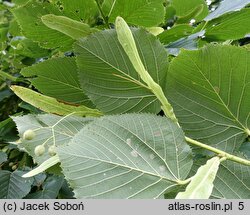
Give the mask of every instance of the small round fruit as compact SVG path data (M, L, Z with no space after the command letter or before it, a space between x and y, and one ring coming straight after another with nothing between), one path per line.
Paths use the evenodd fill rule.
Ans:
M34 139L34 138L36 135L34 131L30 129L28 130L26 130L23 135L23 139L27 140L31 140Z
M9 167L11 167L15 164L12 162L11 162L9 163Z
M36 145L34 152L36 156L40 156L44 154L45 152L45 147L42 145L38 145L37 147Z
M18 166L17 165L13 165L12 168L13 172L14 171L16 170Z
M53 145L49 147L48 151L50 156L52 156L56 155L56 147L57 146Z

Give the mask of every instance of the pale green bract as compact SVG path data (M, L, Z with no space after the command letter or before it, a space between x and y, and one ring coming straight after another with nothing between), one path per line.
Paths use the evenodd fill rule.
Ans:
M139 74L144 82L147 83L154 82L152 78L148 73L145 68L140 58L135 42L134 38L131 31L129 27L122 17L117 17L116 20L115 24L117 33L118 39L124 50L129 58L135 69Z
M27 88L26 88L19 86L12 86L11 88L15 94L19 97L24 101L34 106L35 107L48 113L57 114L62 116L66 116L67 115L72 114L80 116L101 116L102 114L101 112L95 109L91 109L83 105L77 106L58 101L54 98L47 96L41 94Z
M219 157L215 157L207 161L207 163L199 168L196 174L192 177L191 181L187 187L185 192L181 192L177 194L176 199L208 199L210 196L213 190L214 185L213 183L215 179L220 163L220 159Z
M125 21L122 17L117 17L116 20L115 27L116 25L117 36L120 44L123 48L135 69L140 76L143 81L148 85L148 87L154 94L161 103L162 104L162 108L167 117L169 117L172 121L177 122L177 118L176 118L171 105L166 98L160 85L154 81L154 80L149 73L145 68L143 64L138 51L136 45L133 35L129 27Z
M41 19L44 24L48 27L52 29L56 30L70 37L75 40L80 39L78 38L84 37L88 35L97 31L99 29L91 28L90 27L88 24L77 21L64 16L58 16L51 14L47 14L49 15L43 15Z
M22 177L26 178L34 176L46 170L51 167L60 162L59 157L56 155L52 157L45 161L40 165L34 169L27 173L22 176Z

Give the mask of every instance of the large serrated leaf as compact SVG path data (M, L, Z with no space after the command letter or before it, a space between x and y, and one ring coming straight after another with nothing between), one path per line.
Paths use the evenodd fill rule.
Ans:
M250 20L250 9L248 8L229 14L227 14L216 19L210 21L206 26L206 38L214 40L227 40L231 39L234 40L244 38L249 32L250 34L250 24L249 26Z
M232 152L239 147L250 133L249 129L250 125L249 109L250 103L250 86L249 84L250 74L249 70L250 66L250 52L244 49L231 46L211 45L197 51L183 51L177 58L173 60L167 78L167 94L173 106L179 122L187 135L206 144L212 145L228 152Z
M62 146L69 143L73 136L79 132L84 126L93 119L73 116L62 117L54 115L45 114L43 115L29 115L14 117L12 117L16 124L19 132L19 136L22 138L23 134L26 130L32 129L36 135L33 140L26 140L22 139L20 143L18 144L19 148L23 148L40 164L50 158L50 157L47 151L49 146L54 144L58 147ZM36 146L43 144L46 143L46 150L45 154L39 157L34 155L34 150Z
M214 182L214 189L211 198L232 199L249 199L250 197L250 167L237 163L231 161L227 161L221 163L217 176Z
M97 107L97 108L106 113L145 112L149 112L158 113L160 110L160 105L153 93L146 87L144 82L141 81L138 74L135 70L128 57L119 43L115 30L107 30L105 31L96 33L78 42L75 47L75 51L77 55L77 63L79 67L80 81L86 93ZM165 85L166 78L166 73L168 68L167 53L163 46L158 42L154 36L141 29L132 29L133 34L140 57L146 69L155 81L162 87Z
M24 35L28 38L40 43L43 47L48 48L67 47L66 50L70 48L73 42L71 38L57 31L53 30L49 28L43 24L40 18L42 15L51 14L62 15L58 8L55 7L51 4L47 2L42 3L32 0L26 4L16 8L12 12L20 25Z
M192 19L201 20L206 17L208 13L208 9L205 1L203 0L191 0L187 1L179 0L171 0L171 6L173 6L174 7L176 11L176 15L182 18L182 17L187 16L197 9L197 7L202 6L202 7L201 11L197 14L193 14L193 17L190 17L189 21Z
M170 120L164 117L155 116L150 114L127 114L118 116L107 116L96 120L89 124L76 135L72 140L70 145L59 149L58 154L61 162L61 166L66 177L73 189L77 198L163 198L163 193L179 184L178 181L185 179L192 165L192 156L190 148L186 143L184 139L184 134L178 126Z
M69 18L89 24L93 24L98 13L98 9L95 0L72 0L70 1L66 0L54 1L56 0L48 1L43 1L29 0L26 4L16 8L12 10L13 13L21 27L25 36L31 39L40 43L40 45L46 48L60 48L63 50L67 50L71 49L71 46L74 41L69 37L55 30L49 28L42 23L41 18L44 15L48 14L52 14L60 16L66 16Z
M86 96L81 88L78 78L77 66L75 62L75 58L64 57L62 58L53 58L32 66L24 68L20 73L26 77L29 77L32 84L34 86L41 92L46 95L68 102L88 105L93 106L88 97Z
M159 24L164 22L164 19L165 13L163 4L164 0L138 0L134 1L128 0L104 0L103 6L103 10L105 14L109 17L109 21L114 22L117 16L122 16L128 23L141 26L150 27L159 25Z
M5 170L0 170L0 191L1 189L0 195L0 199L20 199L27 195L30 192L32 183L33 183L33 178L27 179L25 179L21 177L25 172L21 171L18 170L14 172L10 172Z

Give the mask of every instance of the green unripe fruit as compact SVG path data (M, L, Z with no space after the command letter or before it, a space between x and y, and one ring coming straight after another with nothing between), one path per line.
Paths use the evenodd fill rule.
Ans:
M36 156L40 156L44 154L45 152L45 147L42 145L38 145L37 147L36 145L34 152Z
M17 169L17 165L13 165L12 168L13 172L14 171Z
M11 167L15 164L12 162L11 162L9 163L9 167Z
M31 140L34 139L34 138L36 135L34 131L30 129L28 130L26 130L23 135L23 139L27 140Z
M52 156L56 155L56 147L57 146L53 145L49 147L48 151L50 156Z

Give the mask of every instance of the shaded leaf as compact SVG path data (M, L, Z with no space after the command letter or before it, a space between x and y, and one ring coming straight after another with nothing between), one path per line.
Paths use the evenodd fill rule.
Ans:
M184 140L184 135L178 125L165 117L161 117L148 114L126 114L117 116L106 116L96 120L84 127L72 140L70 145L59 149L58 153L63 171L72 188L77 198L164 198L163 194L168 190L176 186L179 180L185 179L192 165L192 156L190 148Z
M60 176L49 176L45 181L42 186L42 190L28 195L26 198L27 199L56 199L58 195L59 191L61 188L63 184L64 180L64 178Z
M208 12L208 10L206 2L203 0L191 0L187 1L179 0L171 0L171 6L173 6L174 7L176 11L176 15L181 17L190 15L191 14L195 15L189 19L191 20L192 19L201 20L207 16ZM202 11L198 12L200 13L195 14L194 11L198 9L197 8L201 6L202 4Z
M98 9L95 0L75 0L67 1L69 0L51 1L40 1L32 0L27 2L27 4L23 5L12 10L13 13L21 27L23 32L26 37L40 43L40 45L46 48L59 48L63 50L70 50L71 46L74 41L69 37L44 25L41 19L42 16L48 14L52 14L60 16L66 16L77 21L81 21L87 23L92 24L98 14Z
M211 21L206 25L206 38L214 40L227 40L232 39L234 40L244 38L247 33L250 33L250 24L249 26L250 20L250 10L249 8L247 9L243 9L240 11L225 15Z
M29 67L24 68L21 72L22 76L29 77L32 84L34 86L41 92L46 95L71 103L84 104L92 107L93 105L89 99L84 93L80 85L78 75L78 69L74 58L65 57L63 58L53 58L40 63L39 64L35 64Z
M37 1L31 0L26 4L16 8L12 10L12 12L20 25L24 35L28 38L34 41L39 42L41 46L47 48L68 47L65 49L70 49L73 42L71 38L57 31L51 29L44 25L41 20L40 17L47 14L51 14L62 15L58 8L55 7L47 1L42 3Z
M54 98L43 95L27 88L22 87L18 86L12 86L11 88L16 95L26 102L45 112L59 115L63 116L71 114L74 114L80 116L101 116L102 114L101 112L95 109L91 109L85 106L79 105L68 104L63 102L58 101Z
M205 7L207 7L203 5L205 4L201 4L199 5L194 8L193 9L190 13L184 16L178 17L177 21L176 22L177 24L186 23L190 23L191 20L195 20L196 22L195 18L198 17L199 17L199 15L203 12L204 8Z
M172 29L166 30L162 33L158 35L158 37L162 43L167 44L171 42L177 41L177 40L182 38L191 34L193 30L193 27L187 24L179 24L181 25L176 25L171 28Z
M239 152L242 152L249 160L250 158L250 142L244 142L241 146L239 150L241 151Z
M17 170L18 171L11 172L4 170L0 170L0 191L1 189L0 195L0 199L20 199L27 195L30 192L32 183L33 183L33 178L27 179L25 179L21 177L25 172Z
M128 0L104 0L103 7L104 13L109 17L109 21L114 23L115 20L117 16L120 16L124 18L128 23L141 26L150 27L156 26L164 22L165 10L164 12L163 0L138 0L134 1Z
M24 39L22 40L15 40L11 42L11 45L15 47L15 46L17 47L13 50L13 54L17 55L16 54L29 57L32 58L39 58L44 57L49 55L49 51L46 49L41 48L38 44L29 39Z
M2 163L7 161L8 157L6 153L1 151L0 152L0 164L2 164Z
M250 133L249 129L250 125L249 109L250 103L250 87L249 83L250 77L249 69L250 65L250 53L246 50L238 47L217 45L211 45L197 51L183 51L177 58L172 61L171 67L168 73L167 84L167 94L174 108L175 112L180 124L185 131L186 135L203 143L219 148L228 152L232 152L240 147Z
M196 173L192 178L185 191L183 192L179 192L177 196L176 195L176 199L208 199L210 196L213 190L214 185L213 183L215 179L220 163L220 159L219 157L215 157L209 160L208 160L206 164L200 167L199 168Z
M145 112L149 112L158 113L160 110L160 105L153 93L148 89L140 78L123 49L119 43L116 32L113 30L108 30L96 33L90 36L85 39L81 39L75 46L75 51L77 54L77 63L79 67L80 80L82 87L91 100L97 107L97 108L106 113ZM168 68L167 53L164 48L154 36L141 29L133 29L133 34L140 57L141 58L146 69L157 83L162 86L165 86L165 80L166 72Z

